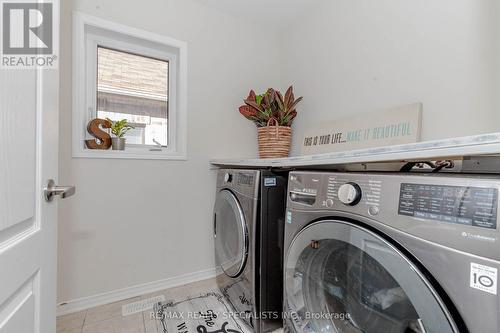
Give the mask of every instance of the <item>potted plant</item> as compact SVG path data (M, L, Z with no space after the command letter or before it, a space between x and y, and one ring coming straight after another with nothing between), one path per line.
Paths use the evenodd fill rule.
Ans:
M255 123L258 128L258 134L259 154L260 158L271 158L288 157L290 152L292 131L291 126L293 121L297 115L296 107L303 97L295 98L292 85L287 90L284 97L280 92L270 88L264 94L258 95L252 90L244 101L245 104L239 108L239 112L245 117Z
M125 150L125 144L126 138L125 140L124 136L129 130L135 128L125 119L124 119L117 121L112 121L111 119L107 118L105 119L112 123L110 128L112 133L115 137L112 138L112 149L115 150Z

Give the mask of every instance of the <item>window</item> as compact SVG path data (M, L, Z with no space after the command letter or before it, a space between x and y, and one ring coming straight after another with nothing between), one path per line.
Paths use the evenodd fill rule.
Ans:
M74 80L73 157L166 159L186 159L186 47L185 43L168 38L77 13L75 17ZM126 151L96 150L86 148L85 140L94 139L87 131L87 124L94 118L117 120L126 119L135 127L125 135L126 141Z
M123 119L127 119L135 128L126 134L127 143L142 145L147 145L168 147L168 61L155 59L97 46L97 117L103 119L109 118L114 121Z

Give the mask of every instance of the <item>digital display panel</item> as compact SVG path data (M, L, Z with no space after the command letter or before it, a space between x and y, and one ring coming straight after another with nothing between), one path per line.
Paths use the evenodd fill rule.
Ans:
M398 213L402 215L425 219L485 228L492 229L496 229L497 225L497 212L498 192L498 188L490 188L468 187L435 185L403 183L400 189L399 206Z
M246 185L250 186L253 185L254 179L255 178L251 175L244 174L242 173L238 173L237 178L237 184L240 185Z

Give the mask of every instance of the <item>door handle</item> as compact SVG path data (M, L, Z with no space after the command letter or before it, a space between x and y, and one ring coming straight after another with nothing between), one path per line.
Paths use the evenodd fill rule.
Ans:
M49 179L47 183L47 185L44 190L44 196L46 201L49 202L53 201L54 196L58 196L62 199L69 197L75 194L76 190L75 186L56 186L54 181L53 179Z

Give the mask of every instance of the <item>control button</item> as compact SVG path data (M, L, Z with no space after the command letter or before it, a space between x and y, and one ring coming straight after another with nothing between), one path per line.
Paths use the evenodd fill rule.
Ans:
M362 194L361 189L358 184L352 183L347 183L340 186L340 187L338 191L338 197L339 199L343 204L353 206L357 204L361 200Z
M378 215L379 211L379 208L377 206L373 206L373 205L369 207L368 211L369 215L373 216Z
M327 199L325 203L327 208L332 208L334 204L334 201L331 199Z
M225 173L224 178L224 182L229 183L232 181L232 175L229 173Z

